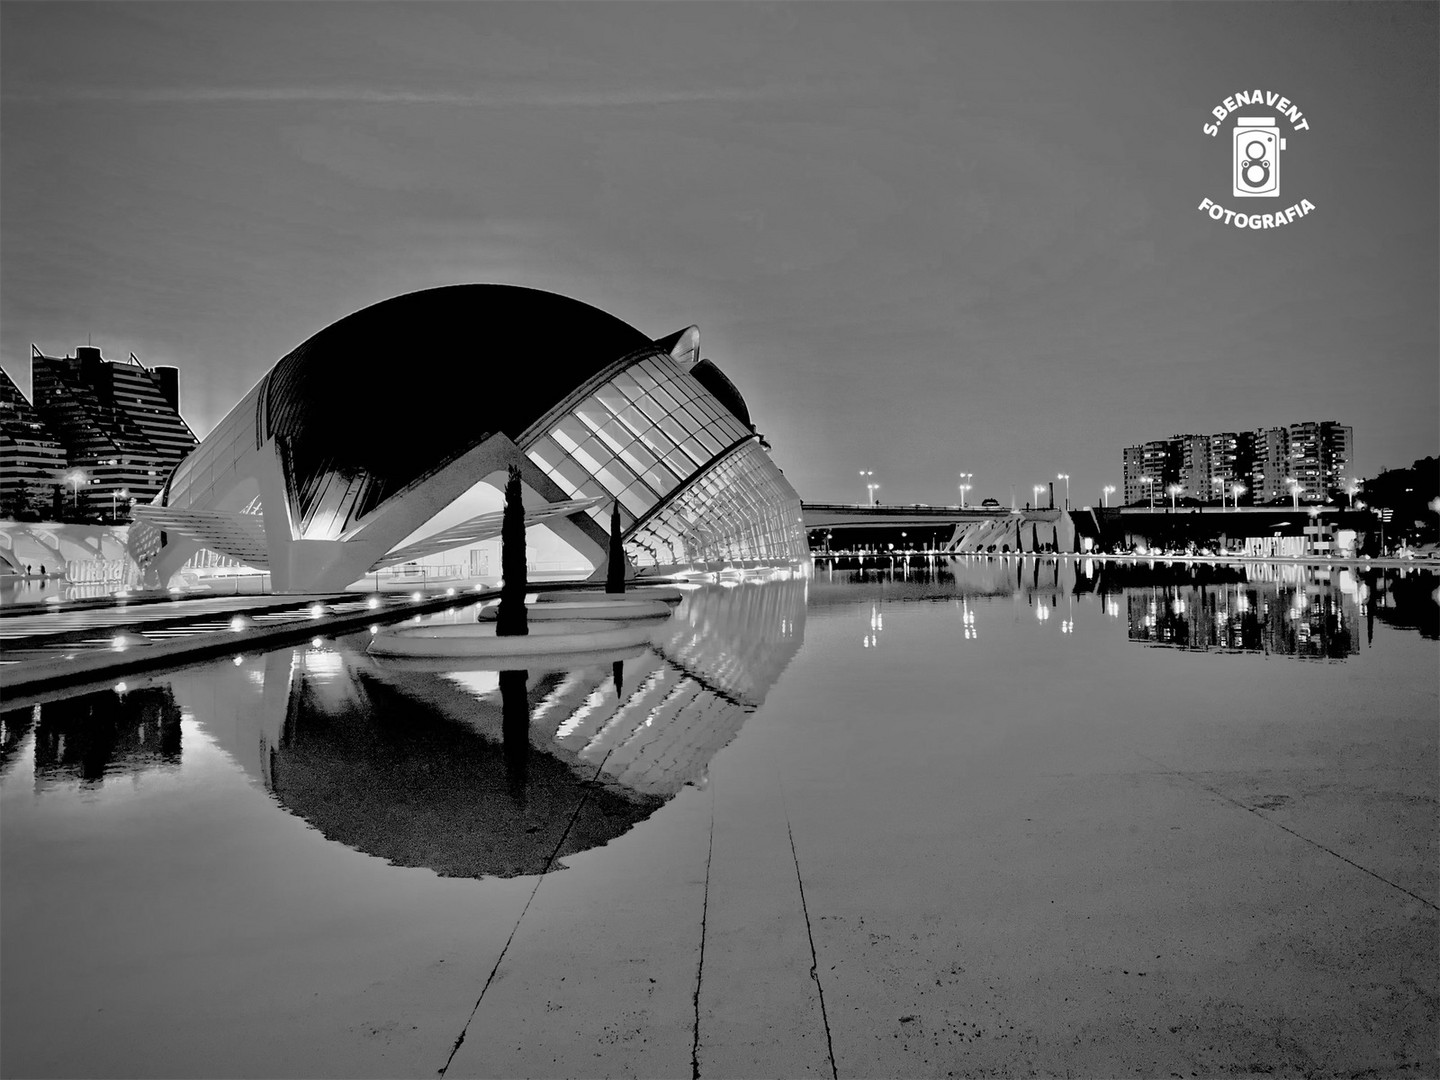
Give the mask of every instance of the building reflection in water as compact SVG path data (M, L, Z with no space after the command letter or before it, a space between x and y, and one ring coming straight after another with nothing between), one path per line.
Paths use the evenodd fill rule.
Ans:
M805 607L804 580L693 590L647 646L619 655L553 659L554 666L495 671L461 661L376 659L363 653L363 643L318 644L172 676L176 696L225 750L260 779L281 805L331 839L402 866L427 867L444 876L481 877L544 873L565 856L603 844L629 830L688 785L703 785L711 757L735 736L802 644Z
M1339 659L1355 654L1372 637L1376 621L1440 638L1440 592L1434 571L1399 568L1365 569L1285 563L1195 563L1161 559L1136 561L1083 557L981 555L942 559L914 558L909 566L823 567L810 586L809 605L819 617L839 608L857 620L857 639L868 649L881 644L887 604L942 600L955 605L961 640L976 640L987 617L1013 618L987 602L1008 597L1043 630L1073 635L1086 629L1087 608L1109 619L1128 618L1130 638L1152 644L1201 650L1262 652L1285 656Z
M1319 580L1260 580L1231 584L1159 587L1126 590L1130 639L1151 644L1201 651L1257 652L1302 658L1342 660L1359 652L1362 623L1362 593L1366 588L1342 571L1341 580L1333 583Z
M129 690L123 683L110 690L93 692L0 713L0 769L9 769L27 735L34 734L34 778L38 787L79 781L83 786L95 786L118 776L136 776L148 770L179 766L181 758L181 710L168 686L148 686Z

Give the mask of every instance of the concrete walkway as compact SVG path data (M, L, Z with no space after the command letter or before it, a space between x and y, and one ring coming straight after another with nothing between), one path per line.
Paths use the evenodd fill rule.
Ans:
M1068 724L1015 722L1041 693L976 685L965 716L1010 715L1004 729L968 719L967 754L926 760L937 717L955 712L946 692L918 701L902 667L865 684L842 714L782 683L739 740L715 759L708 790L686 792L657 819L541 880L483 983L445 1076L1440 1076L1433 750L1420 698L1403 705L1405 719L1368 731L1345 720L1367 690L1338 698L1335 718L1295 717L1258 733L1247 718L1201 702L1180 703L1140 734L1080 702ZM841 685L845 651L809 641L809 657Z

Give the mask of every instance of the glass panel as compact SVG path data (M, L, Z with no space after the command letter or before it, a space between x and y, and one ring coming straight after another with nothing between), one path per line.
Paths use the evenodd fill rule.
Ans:
M607 493L611 495L619 495L629 483L615 472L615 467L618 463L607 466L603 466L597 470L595 476L604 487Z
M719 453L723 447L718 438L716 438L711 429L707 428L697 432L697 438L700 442L709 452L707 459Z
M627 447L633 442L635 435L626 427L617 420L612 419L603 425L598 432L600 436L613 452L618 453Z
M611 382L597 390L595 396L613 413L619 413L628 405L628 401Z
M676 445L664 432L657 428L646 432L643 437L644 444L658 457L663 457L674 451Z
M559 445L568 451L572 450L589 436L589 429L576 418L568 415L558 422L551 433Z
M665 464L678 476L682 478L689 477L694 471L699 462L695 461L683 451L677 448L665 456Z
M652 493L641 485L633 485L620 495L620 500L623 508L630 511L637 519L650 510L657 500Z
M634 405L627 405L618 415L628 428L637 434L641 434L653 426L653 421Z
M564 454L553 440L547 436L539 439L531 448L527 456L541 468L548 473L552 470Z
M647 484L656 491L662 494L668 494L679 482L679 478L675 477L672 470L662 465L657 465L643 472L643 477Z
M637 400L644 395L642 390L629 373L622 373L616 375L612 381L612 385L624 395L632 401Z
M657 460L654 454L640 441L635 441L620 451L621 458L633 469L638 473L643 473L654 466Z
M597 471L603 461L608 460L611 456L608 452L602 449L599 441L592 438L587 440L584 444L573 449L571 453L573 457L588 473L593 474Z
M586 482L589 478L588 473L571 458L565 457L558 463L552 477L563 490L572 498L578 497Z
M577 406L575 412L592 431L598 429L611 419L612 414L600 401L592 397L586 399Z
M638 408L644 412L651 422L657 423L662 421L667 415L666 410L656 401L648 396L637 402Z
M689 431L680 420L674 417L666 416L660 420L659 427L664 431L678 444L683 444L686 440Z

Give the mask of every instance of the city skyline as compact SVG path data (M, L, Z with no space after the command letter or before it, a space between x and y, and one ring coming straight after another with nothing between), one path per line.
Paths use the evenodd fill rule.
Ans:
M1154 431L1241 431L1287 416L1339 417L1361 431L1352 471L1366 477L1435 452L1437 423L1435 8L1417 5L1115 6L592 6L292 7L7 4L3 12L3 247L0 251L0 362L29 395L28 346L63 355L85 342L183 371L182 412L202 438L280 356L344 314L398 294L455 282L506 282L583 296L657 338L698 320L703 352L736 378L790 483L808 500L863 501L867 469L883 502L958 502L959 473L971 474L968 503L1071 475L1075 504L1099 503L1101 485L1121 482L1116 450ZM1290 94L1309 124L1286 151L1283 205L1305 195L1316 208L1281 229L1234 230L1195 210L1204 196L1229 204L1228 149L1201 132L1218 101L1256 87ZM441 383L435 371L408 388L419 401Z

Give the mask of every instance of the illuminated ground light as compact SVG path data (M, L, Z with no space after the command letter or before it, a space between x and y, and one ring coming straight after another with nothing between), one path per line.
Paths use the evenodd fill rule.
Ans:
M232 663L236 666L240 666L244 661L246 657L242 654L234 656Z
M371 596L367 602L367 607L372 610L379 609L381 602L379 596Z
M313 619L321 618L325 613L325 609L323 605L319 604L313 604L308 610L309 617Z
M124 651L128 644L127 640L122 634L113 638L111 642L111 647L117 651Z
M418 591L411 594L412 601L418 602L423 599L423 594Z
M313 638L311 642L312 647L317 648L321 648L323 645L323 638L316 636L318 637Z
M447 596L453 596L457 593L454 587L450 587L446 589L445 594Z
M126 683L122 681L116 684L113 688L115 693L122 693L126 692L128 688Z
M371 635L375 635L379 633L380 628L378 624L371 624L368 629Z
M247 622L243 616L237 615L230 620L229 625L230 630L238 632L246 628Z

